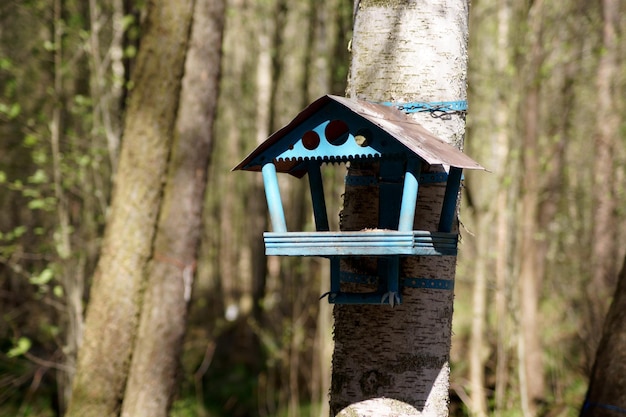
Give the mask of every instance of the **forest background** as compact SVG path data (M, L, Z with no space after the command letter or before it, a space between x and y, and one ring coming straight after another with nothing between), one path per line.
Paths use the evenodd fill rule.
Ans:
M464 150L491 172L466 175L461 211L462 235L458 264L451 363L451 414L524 415L529 396L539 399L538 415L573 416L580 410L626 243L624 120L626 83L626 44L619 39L626 30L626 5L616 0L509 1L475 0L471 8L468 130ZM182 359L183 373L172 416L326 416L332 344L331 308L318 297L329 289L328 266L321 260L265 258L261 234L268 228L262 184L259 175L229 172L246 154L318 96L329 93L344 95L354 6L351 1L228 0L226 4L220 90L204 212L202 243ZM0 374L0 415L50 416L66 402L92 276L97 261L120 146L122 123L145 7L144 1L9 0L0 3ZM283 195L289 224L311 227L312 221L306 187L289 182ZM343 174L340 168L328 178L334 213L340 210Z

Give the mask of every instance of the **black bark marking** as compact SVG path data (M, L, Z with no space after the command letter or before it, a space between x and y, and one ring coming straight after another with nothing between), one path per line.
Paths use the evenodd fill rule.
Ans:
M387 387L393 385L393 376L388 373L384 373L377 370L369 370L362 375L359 381L362 393L366 396L373 396L378 394L381 388Z

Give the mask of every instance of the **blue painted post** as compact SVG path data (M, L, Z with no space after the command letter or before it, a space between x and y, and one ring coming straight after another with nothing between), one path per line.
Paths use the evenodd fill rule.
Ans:
M462 173L462 168L450 167L450 173L449 171L442 207L440 221L438 229L441 232L451 233L453 222L455 217L459 190Z
M405 169L405 164L401 160L391 159L381 161L379 175L379 210L378 227L382 229L395 229L398 224L401 205L402 179Z
M266 197L272 225L273 232L282 233L287 232L285 217L278 182L277 174L275 165L270 162L263 165L262 172Z
M388 291L398 293L399 289L399 256L392 256L388 257L387 264L387 270L388 278L387 287Z
M318 164L310 164L308 171L308 176L311 193L313 209L316 226L316 231L329 231L329 226L325 201L322 177L320 167Z
M410 158L407 162L402 198L399 221L398 227L398 231L412 231L413 229L418 191L418 183L421 167L421 161L416 158Z
M387 290L388 302L391 306L401 303L399 287L400 263L399 256L390 256L387 261Z

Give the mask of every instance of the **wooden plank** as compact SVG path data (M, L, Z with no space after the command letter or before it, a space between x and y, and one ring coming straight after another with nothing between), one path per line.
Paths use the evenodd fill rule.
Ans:
M434 233L419 231L409 232L387 231L363 231L359 232L294 232L280 233L266 232L264 235L267 255L297 256L368 256L415 255L437 256L444 255L456 255L457 249L457 235L449 233Z
M371 293L348 293L341 292L337 293L333 293L329 294L328 300L330 304L346 304L361 305L365 304L376 305L390 304L389 300L385 298L385 294L377 292ZM400 301L394 304L401 304L401 298Z

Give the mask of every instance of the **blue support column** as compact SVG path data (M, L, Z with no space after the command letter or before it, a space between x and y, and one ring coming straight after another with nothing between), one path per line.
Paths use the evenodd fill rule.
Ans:
M450 173L449 171L443 202L439 226L438 230L442 232L451 233L453 223L456 213L458 196L462 174L462 168L450 167Z
M398 227L398 231L412 231L414 222L418 190L418 183L421 167L421 161L416 158L410 158L407 162L402 198L399 221Z
M320 166L316 164L309 164L308 176L311 193L313 209L316 226L316 231L329 231L329 226L324 194L323 184Z
M400 269L399 256L391 256L387 258L387 289L389 293L399 294L399 279Z
M387 293L383 296L382 301L383 303L387 303L393 307L394 305L401 304L401 296L399 288L400 260L398 256L392 256L387 258Z
M402 178L405 170L405 163L398 159L390 159L381 161L378 181L379 193L379 205L378 228L385 229L396 229L400 213L403 182Z
M270 162L263 165L262 172L266 197L272 225L273 232L282 233L287 232L286 222L278 182L277 174L275 165Z

